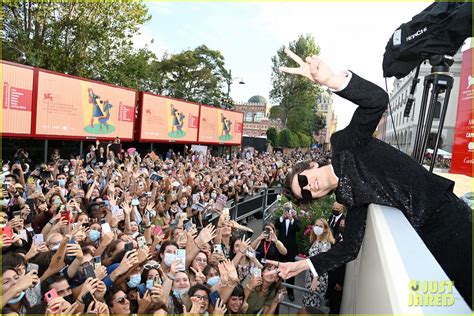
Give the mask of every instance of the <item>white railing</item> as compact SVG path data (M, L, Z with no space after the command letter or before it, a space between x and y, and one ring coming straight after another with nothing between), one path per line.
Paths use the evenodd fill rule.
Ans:
M460 295L454 286L449 284L449 279L401 211L393 208L373 204L369 206L364 240L357 258L346 265L346 269L341 314L472 314L471 310ZM442 290L433 293L424 294L422 288L426 285L433 286L434 281ZM433 283L419 283L420 287L416 292L416 281Z

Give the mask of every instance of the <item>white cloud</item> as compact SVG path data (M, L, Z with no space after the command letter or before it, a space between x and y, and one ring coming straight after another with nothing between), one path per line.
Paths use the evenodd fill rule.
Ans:
M153 33L152 29L145 25L140 28L139 34L134 36L133 40L134 48L137 49L148 47L149 50L156 54L157 58L161 58L161 57L165 51L169 51L169 46L163 41L158 38L156 34Z

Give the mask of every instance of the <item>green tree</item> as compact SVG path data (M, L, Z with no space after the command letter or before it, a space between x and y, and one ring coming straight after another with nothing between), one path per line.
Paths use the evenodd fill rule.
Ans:
M308 80L302 77L285 74L279 71L279 67L283 66L292 67L299 66L284 53L284 47L281 47L272 59L272 89L270 93L270 97L273 102L280 105L271 108L270 115L271 118L280 118L284 126L294 132L300 132L310 136L313 131L313 122L314 110L316 107L316 96L320 92L320 88ZM318 55L320 50L311 35L300 35L298 39L288 44L288 48L303 58L307 56Z
M326 117L321 114L322 113L317 112L313 115L312 120L312 129L315 134L319 133L319 131L326 127Z
M204 45L202 45L192 50L187 50L175 55L165 56L162 61L152 63L152 71L159 75L156 81L160 83L153 90L158 93L184 99L191 101L215 105L221 105L221 99L227 95L224 91L226 89L225 82L229 79L230 73L224 68L224 58L220 51L212 50Z
M140 2L128 0L120 1L100 1L86 2L78 1L58 2L50 1L46 2L14 1L2 2L2 54L4 59L16 61L16 48L26 53L28 64L73 75L91 78L100 75L105 82L109 77L111 81L127 76L113 72L116 65L123 65L122 70L130 70L131 61L138 57L145 58L138 63L149 62L150 52L140 52L133 53L133 36L138 34L140 26L151 18L145 5ZM130 74L143 75L142 71L135 71Z
M277 139L278 147L293 148L299 147L299 140L297 134L293 133L292 131L288 129L283 129L278 135Z
M273 145L271 146L276 146L277 136L278 136L278 132L275 127L271 127L267 130L266 134L267 136L267 140Z

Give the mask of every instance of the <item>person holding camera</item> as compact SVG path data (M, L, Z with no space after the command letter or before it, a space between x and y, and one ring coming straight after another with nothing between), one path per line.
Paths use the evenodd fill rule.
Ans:
M275 226L271 223L265 223L263 231L252 244L251 247L256 250L256 256L259 262L264 266L267 260L279 260L288 253L288 251L284 244L277 238Z
M296 238L296 234L300 231L301 227L301 222L297 217L297 213L293 206L291 202L286 202L283 206L283 213L281 217L275 220L275 226L278 231L278 239L284 244L286 249L288 250L286 255L283 255L281 261L284 262L294 262L298 251L298 248ZM292 301L294 301L294 294L293 289L288 288L288 298ZM287 283L294 285L295 279L294 277L287 279Z

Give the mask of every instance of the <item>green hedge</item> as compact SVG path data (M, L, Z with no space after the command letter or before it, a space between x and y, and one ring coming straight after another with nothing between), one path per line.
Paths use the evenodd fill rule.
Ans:
M335 201L334 195L332 195L327 197L316 200L309 205L302 208L294 205L294 206L298 213L298 218L301 222L301 230L297 234L298 255L299 253L307 255L310 247L309 234L311 228L317 219L322 218L328 219L332 213L332 206ZM283 204L288 201L283 195L281 200L280 205L275 211L274 215L273 222L282 215L283 211Z
M271 142L273 146L278 147L291 148L306 147L310 147L312 143L312 137L308 135L300 133L296 133L288 129L284 129L278 133L275 128L269 128L267 131L267 139Z

